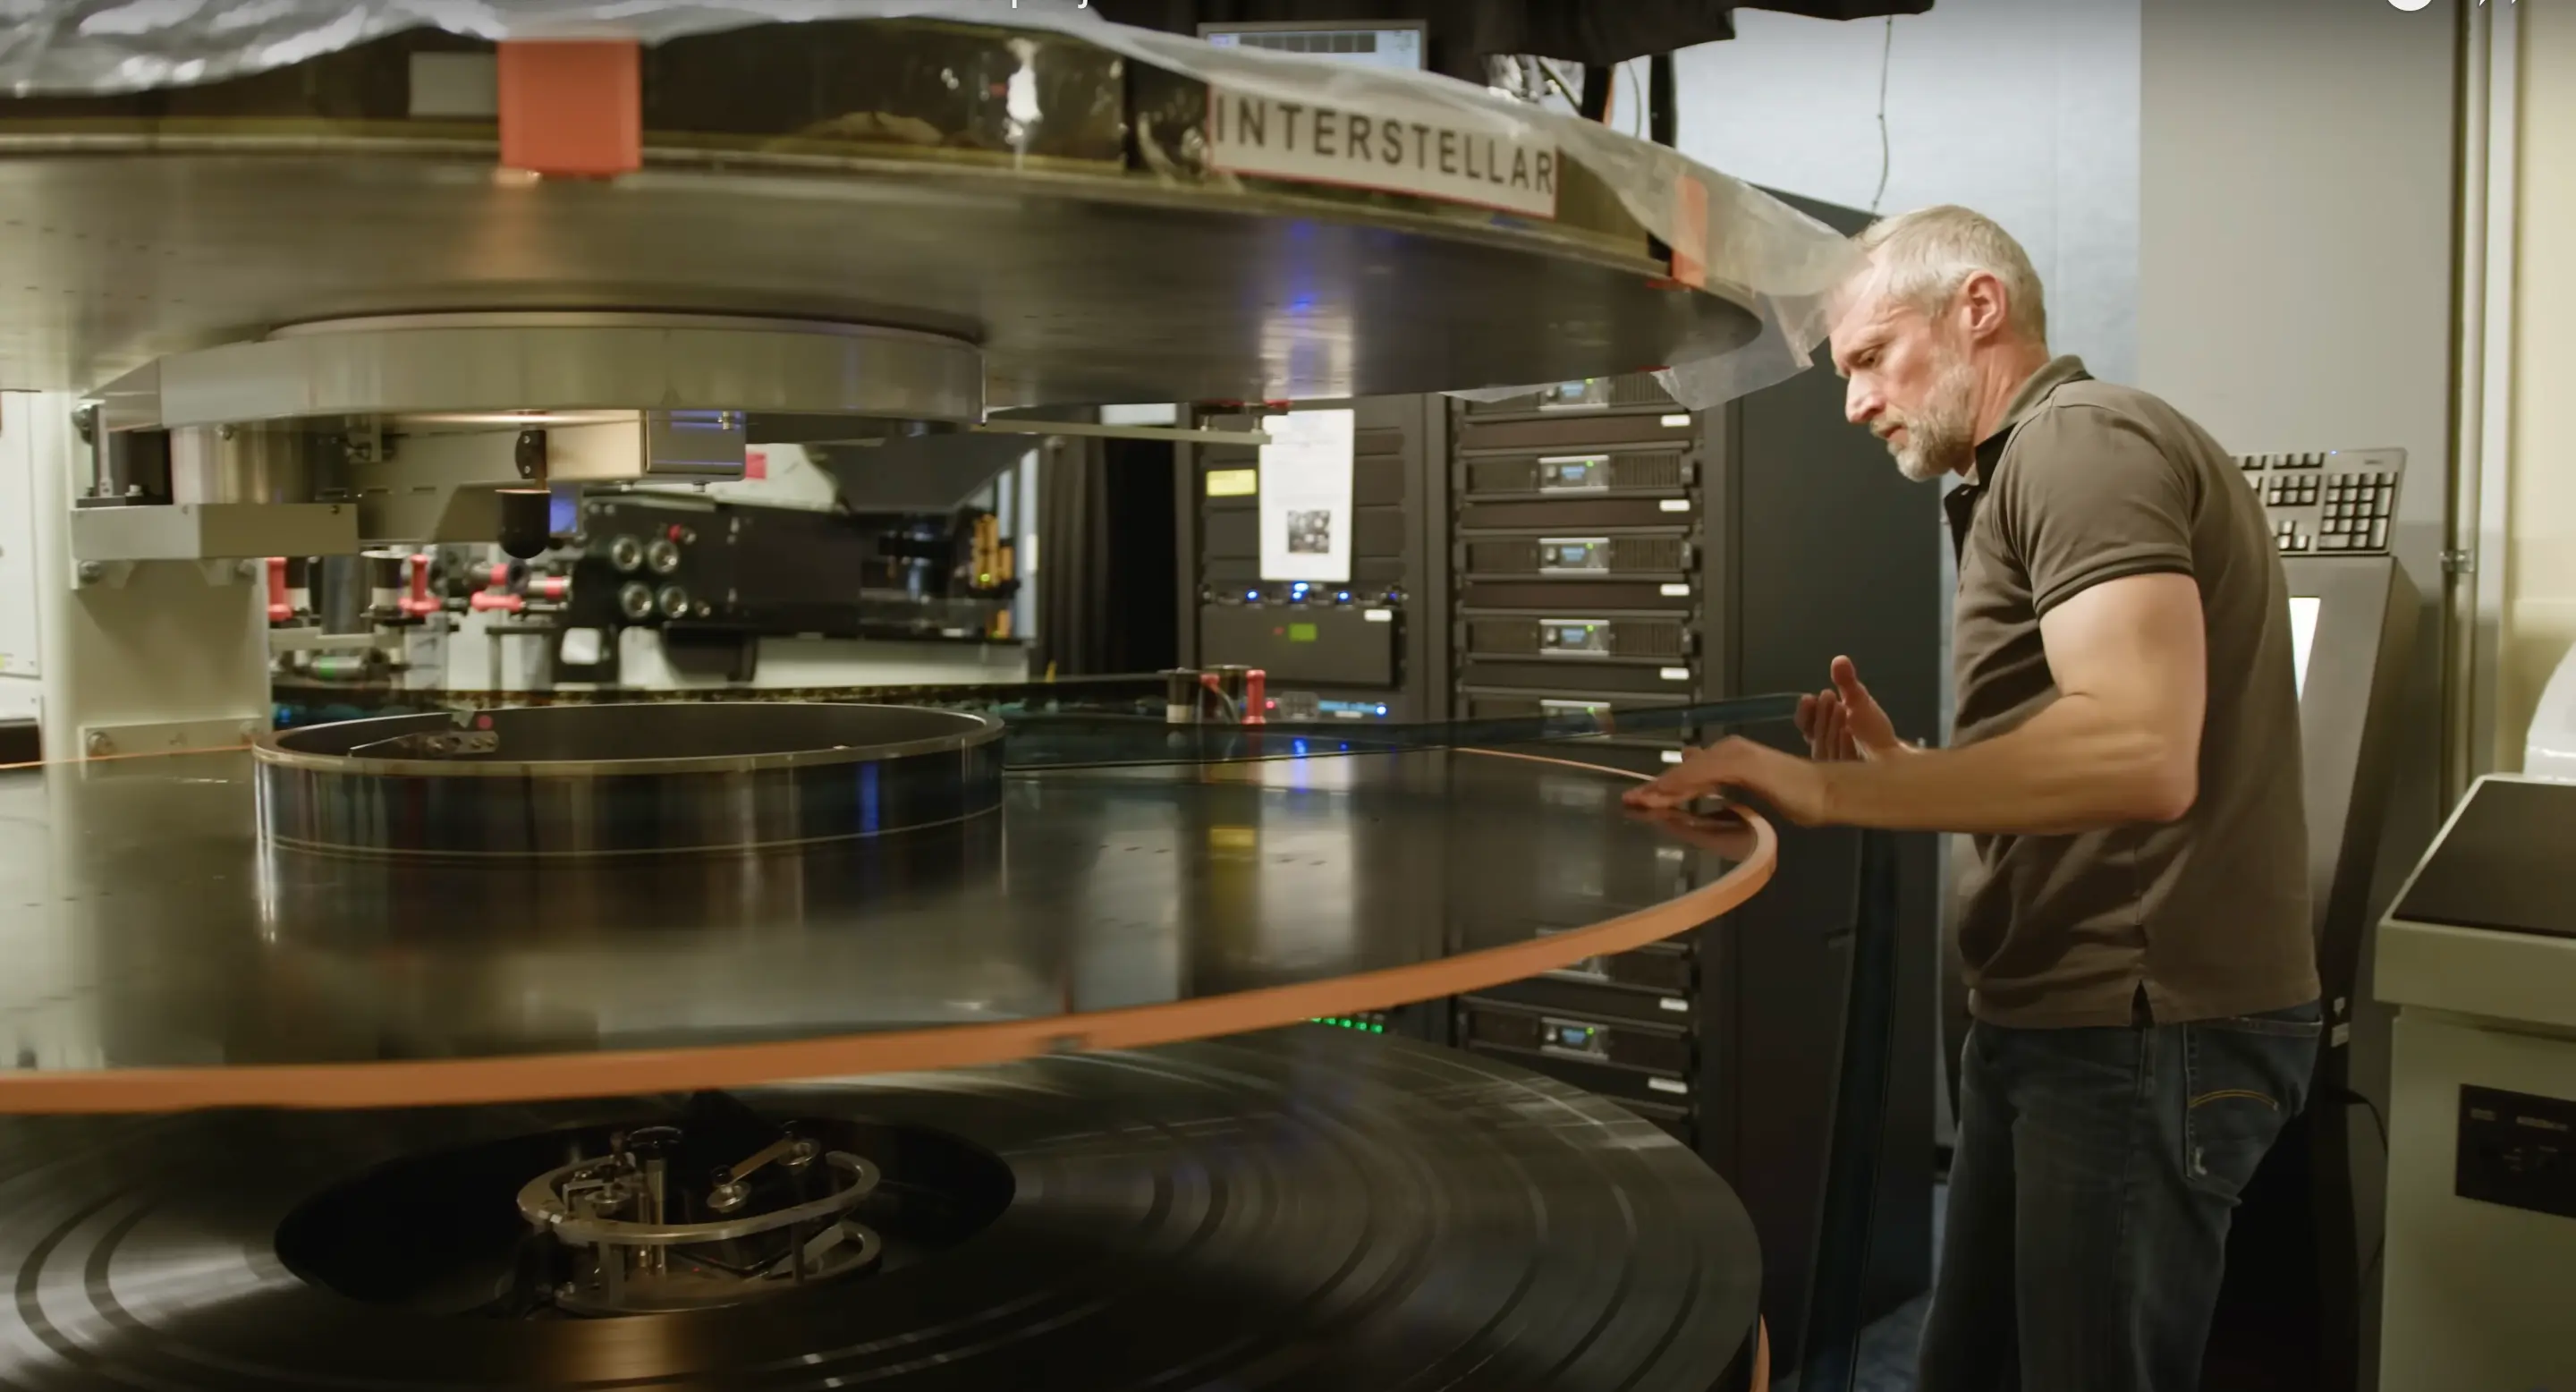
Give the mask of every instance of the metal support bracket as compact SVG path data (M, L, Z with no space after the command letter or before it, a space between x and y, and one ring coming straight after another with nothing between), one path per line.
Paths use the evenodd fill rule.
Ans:
M264 718L256 716L161 722L143 722L85 725L79 729L79 748L90 757L203 751L236 748L248 743L267 725Z
M359 550L357 508L344 503L184 503L174 504L75 508L70 517L71 552L83 562L223 559L340 554Z
M75 588L99 587L123 589L142 560L82 560L74 563L73 582ZM258 574L259 561L247 558L197 558L184 562L194 566L208 586L225 586L250 580Z

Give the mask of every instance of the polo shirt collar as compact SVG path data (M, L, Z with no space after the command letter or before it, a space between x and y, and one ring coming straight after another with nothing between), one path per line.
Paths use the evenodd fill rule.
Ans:
M2008 406L2003 419L1994 431L1978 443L1975 450L1975 463L1968 480L1970 484L1982 485L1997 465L2015 428L2039 408L2056 389L2070 382L2087 379L2091 376L2078 356L2064 355L2053 359L2026 380Z

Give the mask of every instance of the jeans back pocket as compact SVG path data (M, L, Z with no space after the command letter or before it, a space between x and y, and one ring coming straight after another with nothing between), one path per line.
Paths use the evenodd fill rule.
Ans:
M2231 1199L2237 1197L2287 1122L2304 1108L2322 1033L2321 1015L2313 1004L2291 1011L2188 1023L2182 1026L2185 1080L2181 1162L2186 1179L2195 1186Z

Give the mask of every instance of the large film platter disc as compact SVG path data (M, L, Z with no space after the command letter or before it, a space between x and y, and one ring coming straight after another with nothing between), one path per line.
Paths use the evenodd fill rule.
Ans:
M1531 976L1699 927L1751 897L1771 874L1775 838L1759 820L1696 828L1640 820L1619 809L1625 774L1528 757L1436 749L1197 766L1053 769L1003 779L998 812L950 824L773 854L419 863L263 849L255 831L253 759L246 751L118 760L0 773L0 926L13 966L0 987L0 1111L144 1111L220 1105L351 1107L616 1095L986 1062L1054 1051L1138 1047L1434 998Z
M1225 1387L1356 1392L1404 1387L1690 1392L1737 1385L1753 1355L1760 1276L1754 1231L1735 1195L1686 1148L1612 1105L1505 1065L1406 1042L1309 1027L1271 1035L739 1095L765 1112L859 1119L893 1190L948 1202L944 1240L906 1259L899 1247L924 1218L879 1207L890 1255L877 1271L720 1310L620 1318L530 1318L471 1312L509 1282L508 1167L454 1163L522 1137L671 1118L672 1098L469 1109L7 1119L0 1127L0 1254L19 1294L0 1320L0 1380L36 1392L100 1388L227 1389L727 1388L1050 1389ZM386 1183L409 1199L317 1237L317 1195L376 1199Z
M1570 164L1551 217L1515 216L1448 200L1227 175L1207 164L1208 86L1066 34L916 20L757 25L655 45L642 69L644 168L612 181L514 178L496 166L495 122L423 108L421 59L490 58L490 46L419 30L227 82L141 94L0 98L0 262L0 387L88 390L153 358L312 320L467 311L655 311L804 318L927 331L981 347L994 408L1060 403L1344 397L1555 381L1644 370L1731 350L1758 330L1745 286L1672 287L1642 228L1603 181Z

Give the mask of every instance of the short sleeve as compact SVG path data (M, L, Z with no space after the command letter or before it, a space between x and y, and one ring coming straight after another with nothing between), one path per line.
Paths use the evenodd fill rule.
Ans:
M2022 563L2037 617L2092 586L2134 574L2194 572L2192 479L2184 464L2166 455L2138 424L2113 411L2090 405L2068 405L2045 410L2017 430L1995 491L2004 536Z

